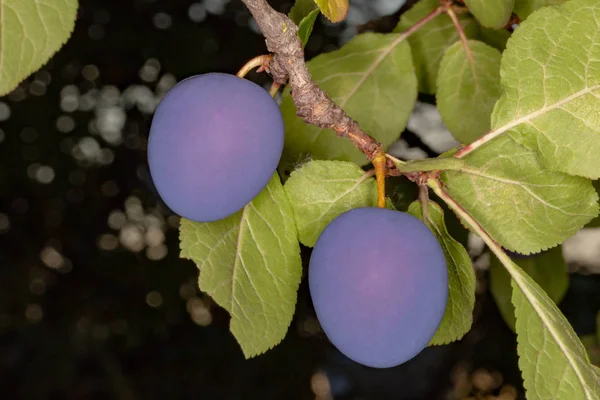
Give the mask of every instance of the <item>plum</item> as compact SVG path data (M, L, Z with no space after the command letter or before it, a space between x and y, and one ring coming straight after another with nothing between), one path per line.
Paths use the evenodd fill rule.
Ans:
M316 314L324 332L333 345L346 356L356 362L369 367L386 368L396 366L413 358L427 346L440 324L444 314L448 296L448 272L443 250L435 236L423 222L409 214L388 209L368 207L349 210L340 215L327 225L319 237L311 255L309 266L309 288Z
M274 174L283 151L284 131L283 119L276 101L260 86L250 81L226 73L209 73L190 77L180 82L169 91L159 104L153 118L148 141L148 162L151 176L159 195L170 209L186 219L202 222L211 222L225 218L240 210L261 192Z

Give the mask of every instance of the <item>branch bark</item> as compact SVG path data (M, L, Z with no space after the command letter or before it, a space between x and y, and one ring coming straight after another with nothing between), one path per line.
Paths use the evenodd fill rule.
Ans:
M242 0L253 16L266 40L267 49L274 55L269 68L269 72L277 84L282 85L288 83L298 116L308 123L319 127L333 129L339 136L349 138L370 160L383 151L381 146L373 137L362 131L358 123L351 118L321 90L312 78L305 63L303 47L297 33L299 28L287 16L274 10L266 0Z

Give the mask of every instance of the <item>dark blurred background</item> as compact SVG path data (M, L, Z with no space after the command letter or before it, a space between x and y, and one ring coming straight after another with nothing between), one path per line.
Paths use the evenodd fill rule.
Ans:
M149 178L146 160L146 140L153 112L162 95L178 81L190 75L212 71L235 73L246 60L265 52L264 42L240 0L82 0L73 37L48 64L0 101L0 397L4 399L338 399L456 399L492 393L502 399L522 398L522 384L517 365L515 337L504 323L485 286L485 271L478 271L480 281L474 328L461 342L429 349L405 365L384 371L359 366L337 353L319 330L304 281L300 289L296 314L285 341L266 354L247 361L228 329L228 314L197 290L198 270L192 262L178 259L178 220L159 200ZM333 26L321 18L308 45L307 58L334 49L359 30L391 31L400 16L414 1L355 1L348 22ZM575 275L562 307L580 334L593 333L600 283L595 275ZM417 147L429 155L437 154L408 129L402 136L408 147ZM291 1L270 1L281 12L289 11ZM268 76L251 73L248 78L269 86Z

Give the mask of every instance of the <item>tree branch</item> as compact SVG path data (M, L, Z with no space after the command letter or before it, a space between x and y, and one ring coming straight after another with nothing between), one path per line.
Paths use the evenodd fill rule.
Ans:
M266 0L242 0L253 16L266 40L267 49L274 54L269 70L276 84L283 85L287 82L291 90L291 96L296 107L298 117L302 118L305 122L323 128L334 130L339 136L348 138L371 160L378 154L382 152L382 147L374 138L362 131L358 123L351 118L321 90L312 78L305 63L303 47L297 33L299 28L287 16L274 10Z

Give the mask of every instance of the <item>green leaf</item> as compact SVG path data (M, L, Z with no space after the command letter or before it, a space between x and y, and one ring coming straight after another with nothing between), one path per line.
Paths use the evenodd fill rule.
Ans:
M462 143L470 143L480 137L490 129L490 117L496 102L501 95L500 78L500 65L501 55L498 50L479 41L469 39L467 48L465 48L460 41L449 47L441 63L437 83L436 103L443 123L457 140Z
M181 257L193 260L200 270L199 285L201 290L209 294L217 303L231 314L230 329L240 345L246 358L258 355L277 345L285 336L295 311L296 297L302 273L299 244L292 210L278 176L274 174L273 178L262 192L242 210L224 220L208 223L200 223L182 219L180 229Z
M307 43L313 30L314 24L319 14L319 10L315 9L306 17L300 22L299 27L298 35L300 38L303 46L305 46Z
M511 36L511 32L505 29L492 29L480 26L480 30L479 39L489 45L503 52L506 47L506 43Z
M324 228L334 219L344 212L357 207L375 207L377 203L377 186L372 174L367 173L353 163L337 161L323 161L315 160L307 163L298 169L292 172L284 187L294 212L300 242L309 247L313 247Z
M408 39L412 51L415 69L417 74L419 92L434 94L436 89L436 83L440 62L447 48L454 43L459 40L459 36L451 20L445 13L433 19L411 35ZM421 0L403 14L394 32L402 32L406 31L441 5L439 0ZM473 18L466 14L460 14L458 18L465 31L466 36L474 39L478 32L477 24Z
M558 304L563 300L569 286L569 274L562 253L562 246L557 246L549 250L540 254L526 257L517 258L513 258L513 262L520 266L548 295L551 300ZM510 328L515 332L515 310L511 300L513 290L511 284L511 279L510 275L500 261L492 253L490 261L489 278L490 291L505 321Z
M301 40L303 46L305 46L309 39L313 29L316 20L319 14L319 10L317 5L314 0L297 0L288 15L293 22L297 24L299 29L298 34Z
M597 369L592 366L584 347L570 324L554 303L537 283L515 264L511 262L508 268L512 277L513 295L512 300L516 310L517 349L519 356L519 366L523 375L527 400L547 399L572 400L600 400L600 375Z
M293 6L289 12L288 17L297 25L298 25L316 9L318 9L317 3L313 0L296 0Z
M428 206L428 219L424 221L436 236L444 252L448 268L449 288L449 294L444 317L429 345L443 345L460 339L470 330L472 323L472 317L475 301L475 275L470 258L465 248L448 233L444 220L444 214L442 208L436 203L429 201ZM422 205L420 201L415 201L409 207L408 212L423 221Z
M514 2L516 0L496 0L492 1L486 0L464 0L464 2L475 17L483 26L490 28L503 28L508 22L512 13Z
M515 0L515 4L513 12L522 20L526 19L531 13L540 8L555 5L559 5L564 3L568 0Z
M65 0L44 2L36 0L5 0L0 2L0 72L0 96L7 94L11 91L22 81L45 64L62 46L70 37L74 27L78 5L76 0Z
M420 172L442 170L456 170L461 168L464 163L463 160L452 157L442 157L427 159L421 159L405 161L402 161L392 156L388 155L388 156L394 163L400 172Z
M528 400L546 399L569 400L577 399L596 400L600 399L600 369L590 365L588 357L583 346L567 320L555 304L534 280L530 277L503 252L492 238L469 212L454 198L447 193L439 181L431 178L428 183L435 193L479 235L501 261L512 277L513 293L513 303L515 307L519 362L519 366L522 372Z
M589 33L600 30L600 3L596 0L572 0L559 7L547 7L539 10L522 22L509 41L502 59L501 74L504 93L496 105L492 117L492 126L497 135L506 131L516 140L527 147L537 151L543 164L547 168L571 174L596 179L600 177L600 121L597 114L600 107L600 69L597 61L600 57L600 36Z
M386 147L396 140L405 127L417 97L416 79L408 43L398 34L365 33L355 37L338 50L317 56L307 63L310 72L317 83L348 115L358 121L362 129ZM307 124L296 115L296 109L288 90L284 92L281 109L285 124L286 134L283 163L295 163L305 158L308 153L315 159L328 159L354 162L360 165L366 164L369 160L347 139L339 138L332 129L323 129Z
M340 22L345 19L348 12L349 6L349 0L315 0L322 13L327 17L330 21L335 23Z
M593 187L590 180L544 169L540 164L535 152L520 145L508 136L500 136L491 142L464 157L465 164L460 171L444 171L440 177L447 187L448 193L460 203L496 241L509 250L525 254L535 253L547 249L565 241L598 214L598 196Z

